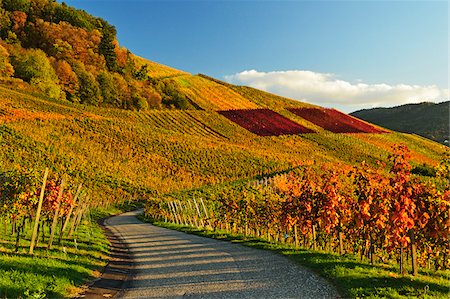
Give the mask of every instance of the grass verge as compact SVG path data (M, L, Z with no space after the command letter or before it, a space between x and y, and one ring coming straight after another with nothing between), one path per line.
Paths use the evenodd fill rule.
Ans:
M83 220L76 234L70 239L64 238L58 246L57 237L52 250L47 250L48 233L44 243L40 238L33 255L29 255L30 231L20 243L19 252L14 252L14 241L12 237L4 234L3 228L0 234L0 298L66 298L75 297L86 288L86 283L101 275L101 271L108 261L109 249L109 243L101 227L98 223L99 220L137 207L133 205L129 205L118 208L95 209Z
M241 244L245 246L261 249L274 251L281 254L324 277L334 284L343 298L449 298L450 290L449 271L420 271L418 276L406 275L398 275L398 268L392 265L382 264L371 265L360 261L354 255L339 256L339 255L301 249L293 249L290 245L269 243L266 239L252 238L219 230L215 231L170 223L150 220L141 215L140 219L158 226L207 237Z

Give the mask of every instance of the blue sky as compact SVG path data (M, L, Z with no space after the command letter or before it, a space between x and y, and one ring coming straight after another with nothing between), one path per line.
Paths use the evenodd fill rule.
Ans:
M437 100L447 98L448 80L448 1L219 1L145 1L71 0L66 3L101 17L117 27L119 43L142 57L193 73L203 73L238 84L250 85L299 99L340 108L346 111L373 106L390 106L407 102L416 102L422 99ZM300 80L304 82L298 86L292 86ZM374 101L378 97L383 100Z

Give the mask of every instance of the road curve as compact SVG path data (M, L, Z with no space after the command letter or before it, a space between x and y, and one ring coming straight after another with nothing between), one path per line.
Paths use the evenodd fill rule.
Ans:
M129 278L122 291L117 294L117 298L273 298L339 298L337 291L324 279L278 254L268 251L249 248L238 244L206 238L158 227L140 221L135 217L142 211L133 211L109 218L105 223L113 233L128 245L132 263Z

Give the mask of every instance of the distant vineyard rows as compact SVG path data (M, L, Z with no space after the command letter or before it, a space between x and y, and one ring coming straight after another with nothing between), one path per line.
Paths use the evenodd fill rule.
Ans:
M231 110L217 111L222 115L226 117L240 126L253 133L260 136L270 136L289 135L309 133L316 132L299 124L269 109L237 109ZM316 125L334 133L383 133L387 132L362 121L333 109L311 108L288 108L287 110Z
M248 109L254 109L260 107L248 99L242 96L231 89L225 86L198 76L180 76L173 79L178 85L178 89L190 99L203 109L210 110Z
M261 109L245 110L241 109L239 110L235 110L219 111L217 112L251 132L260 136L270 136L289 135L305 133L313 133L313 131L300 125L269 109Z
M334 109L314 108L290 108L289 111L321 127L325 129L334 133L384 133L387 131L376 128L369 124L358 119L340 112Z
M206 136L219 137L219 138L224 136L215 130L204 124L201 119L206 112L196 111L181 111L177 110L169 111L160 111L156 110L138 114L143 121L143 123L159 129L163 129L167 130L201 137Z

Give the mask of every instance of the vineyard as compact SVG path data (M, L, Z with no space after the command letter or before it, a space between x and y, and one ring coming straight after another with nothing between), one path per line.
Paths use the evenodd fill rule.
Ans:
M178 90L182 92L187 98L199 106L200 109L211 110L245 109L254 109L260 107L248 99L240 95L231 89L225 86L199 76L185 75L187 76L180 76L169 79L176 82Z
M152 78L165 78L169 77L185 75L188 74L188 73L175 69L165 65L160 64L156 62L150 61L148 60L135 55L131 55L137 69L140 69L142 66L147 65L146 70L147 68L147 75Z
M312 133L315 132L298 124L269 109L254 109L252 110L233 110L217 111L222 115L253 133L260 136L271 136L288 135L306 133Z
M195 75L138 57L118 44L115 27L106 21L55 1L0 1L0 201L0 298L55 298L79 295L81 285L94 278L107 259L108 242L96 221L120 210L114 208L128 203L147 201L146 215L159 220L242 235L315 253L326 252L341 257L355 256L368 263L396 269L399 275L410 272L416 277L422 274L440 278L449 265L449 148L416 135L389 131L334 110L286 98L245 86L235 86L204 75ZM353 297L365 297L358 293Z
M85 186L95 198L118 198L116 188L123 190L128 198L134 198L143 192L147 194L168 192L184 189L197 188L207 184L245 179L281 171L313 161L320 162L334 162L352 165L364 160L373 165L378 160L386 162L392 145L401 142L410 147L413 164L435 165L445 152L445 147L421 138L406 134L395 133L387 134L337 134L322 132L266 138L260 138L214 111L184 110L163 110L129 111L111 108L101 108L59 101L51 101L32 95L25 89L21 91L0 87L0 144L4 150L0 154L0 171L7 171L19 165L26 168L44 168L48 165L53 165L55 171L84 179L88 182ZM300 125L300 119L291 116Z
M353 254L372 264L397 264L399 274L405 274L408 270L415 276L423 270L431 269L435 271L448 269L450 217L450 191L447 179L449 175L449 158L444 159L437 168L437 179L425 180L411 175L408 149L403 146L397 146L390 157L391 166L387 167L381 162L378 167L371 167L364 163L355 167L332 165L317 167L303 167L293 172L243 184L224 185L168 195L161 198L153 198L148 202L145 212L148 217L162 221L237 233L250 237L262 238L277 243L290 244L294 247L343 255Z
M59 246L64 238L70 238L76 234L83 218L87 215L89 210L95 207L99 207L99 202L91 200L80 184L76 186L68 183L67 178L60 178L55 174L49 176L49 171L47 168L42 178L39 178L39 174L34 171L14 171L3 173L0 179L0 199L2 203L0 210L0 216L3 226L3 236L14 240L16 253L24 242L29 241L29 253L33 254L34 247L38 245L39 241L49 249L57 242ZM29 239L25 239L27 230L32 233ZM43 179L39 184L39 179Z
M387 131L380 129L376 128L369 124L358 119L340 112L334 109L316 108L289 108L288 110L293 113L325 129L334 133L384 133Z
M159 129L176 132L183 134L187 134L195 136L203 137L207 136L220 138L224 137L221 133L204 124L201 119L210 113L201 111L161 111L155 110L157 111L151 111L144 113L138 114L143 124Z
M91 198L82 183L78 183L66 175L61 176L47 169L43 172L30 169L17 169L0 174L0 219L1 223L0 236L0 249L2 253L0 260L0 296L7 298L59 298L72 296L82 290L75 286L82 284L91 279L97 271L104 267L108 252L108 242L96 222L99 214L92 211L96 208L103 208L104 204Z

